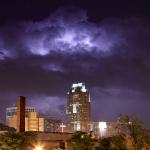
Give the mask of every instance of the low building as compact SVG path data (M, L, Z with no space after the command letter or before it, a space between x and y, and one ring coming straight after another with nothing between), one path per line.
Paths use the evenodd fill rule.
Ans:
M9 120L14 116L12 115L16 114L17 110L17 107L15 106L7 108L6 109L6 125L9 125ZM35 107L28 107L30 106L26 107L25 111L26 113L31 112L35 112L35 110L36 112Z
M17 113L18 112L14 113L12 117L10 117L7 121L7 123L9 127L13 127L13 128L17 129Z
M44 118L39 117L37 112L29 112L26 114L25 121L25 131L44 131Z
M110 137L118 134L118 130L116 126L116 123L114 122L92 122L91 125L91 130L93 138L99 139L100 138L106 137Z
M43 131L48 132L61 132L60 125L61 125L61 121L53 117L48 116L44 115L39 115L36 111L34 107L26 107L25 116L25 131L38 131L45 132ZM11 107L6 109L6 120L8 121L6 121L8 126L17 129L17 107Z
M25 119L25 131L44 131L44 118L38 117L38 116L37 112L26 112ZM8 123L10 127L14 127L16 130L17 126L17 113L13 113L15 114L10 118L9 119Z
M0 123L0 133L4 133L9 131L10 132L15 132L16 131L15 128L11 127L8 126L3 124L4 123Z
M44 115L40 115L40 117L44 119L44 123L43 121L44 125L44 131L47 132L62 132L60 131L61 121L60 120L54 117Z

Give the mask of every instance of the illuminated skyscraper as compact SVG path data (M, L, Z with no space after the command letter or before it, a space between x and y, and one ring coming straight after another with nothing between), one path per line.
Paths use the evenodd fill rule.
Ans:
M85 132L89 132L90 126L90 97L89 92L86 88L84 83L75 83L77 84L73 84L70 91L68 92L67 109L66 114L67 112L67 127L70 132L79 131Z

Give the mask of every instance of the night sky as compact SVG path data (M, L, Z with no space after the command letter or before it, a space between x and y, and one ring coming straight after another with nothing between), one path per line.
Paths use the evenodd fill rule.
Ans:
M31 106L35 106L40 113L44 113L61 118L65 119L65 110L67 98L67 94L73 82L84 82L91 93L92 107L92 121L113 121L120 114L127 114L136 115L140 117L147 127L150 127L150 61L150 12L148 3L144 0L135 2L130 0L84 0L86 1L78 0L43 0L9 1L5 0L0 2L0 121L4 123L5 117L5 108L11 106L16 103L16 100L19 95L23 95L27 97L27 104Z

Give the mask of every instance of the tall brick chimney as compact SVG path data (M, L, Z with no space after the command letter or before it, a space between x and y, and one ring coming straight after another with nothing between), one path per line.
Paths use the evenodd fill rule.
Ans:
M19 96L17 102L17 132L25 132L25 97L23 96Z

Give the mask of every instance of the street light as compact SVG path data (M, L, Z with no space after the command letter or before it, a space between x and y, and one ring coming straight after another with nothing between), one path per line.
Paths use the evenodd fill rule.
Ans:
M36 145L38 146L35 146L34 150L44 150L42 146L40 145Z

